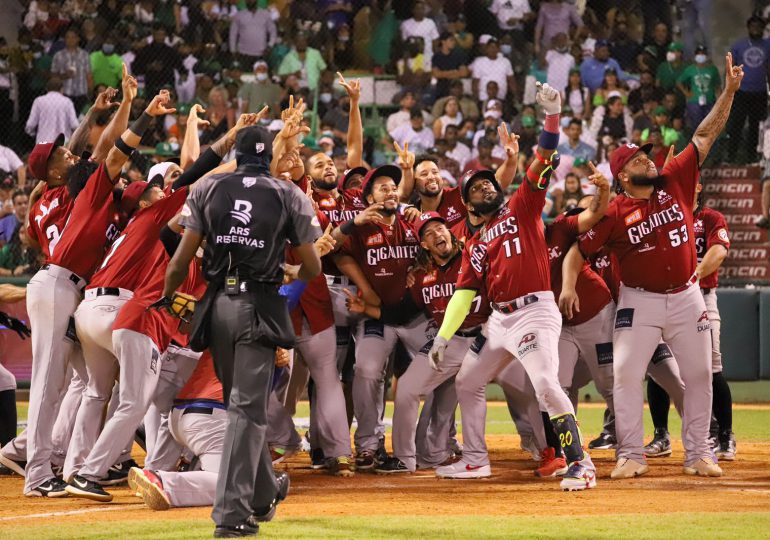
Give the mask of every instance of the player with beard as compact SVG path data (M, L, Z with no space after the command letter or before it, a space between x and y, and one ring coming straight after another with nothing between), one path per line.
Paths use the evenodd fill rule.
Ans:
M725 89L708 115L697 128L689 145L663 167L661 176L647 154L651 146L623 145L613 153L610 162L611 172L625 192L615 198L603 220L580 239L580 247L585 255L592 255L604 245L617 256L622 280L614 329L614 394L625 398L615 403L618 446L616 466L612 478L630 478L647 472L643 444L643 403L642 384L648 361L661 338L670 346L678 365L685 388L682 438L685 449L684 474L721 477L723 471L714 461L707 441L712 401L710 353L711 338L707 307L699 290L693 224L693 206L700 167L726 123L734 97L743 77L742 66L732 66L732 55L727 53Z
M369 205L364 211L334 229L332 235L339 246L343 245L339 255L351 257L359 264L362 273L384 308L398 306L406 292L404 285L419 248L418 238L408 223L398 212L399 200L398 186L402 176L401 169L393 165L387 165L369 171L364 179L362 196ZM356 331L356 364L353 388L354 409L358 424L355 436L357 470L371 470L375 465L375 454L379 445L378 426L383 399L385 366L397 340L401 340L412 358L425 345L428 322L425 316L419 315L401 324L387 324L375 319L365 318L358 323Z
M555 150L558 143L561 99L558 91L546 84L538 86L536 99L546 112L545 126L525 181L506 204L500 185L487 178L475 178L463 187L465 198L485 220L485 226L471 239L469 249L463 251L463 261L455 292L447 308L443 323L429 353L433 362L441 368L449 342L471 309L476 292L486 289L492 309L486 328L487 340L485 345L492 357L482 362L476 357L466 357L455 381L463 421L464 449L462 461L438 468L436 472L439 477L462 478L478 470L490 475L489 459L484 442L486 407L485 386L515 358L524 366L541 405L550 415L569 465L561 486L563 490L583 490L596 487L596 472L590 456L584 451L572 404L558 383L558 341L561 328L561 317L551 289L547 247L541 215L552 170L559 164Z
M421 214L434 211L445 219L450 229L465 219L468 212L462 194L461 184L453 188L443 188L443 182L436 158L428 155L422 155L415 160L414 169L414 184L419 200L415 209L408 214L411 222ZM506 160L499 168L495 175L504 193L512 181L517 170L519 146L518 141L518 135L510 135L504 122L498 129L501 144L506 152ZM404 191L404 195L408 198L411 194L411 190L408 192Z

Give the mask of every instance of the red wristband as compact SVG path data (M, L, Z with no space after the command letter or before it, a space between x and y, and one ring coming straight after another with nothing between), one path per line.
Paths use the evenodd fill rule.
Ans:
M553 133L559 133L559 122L560 114L556 114L546 115L544 125L544 130Z

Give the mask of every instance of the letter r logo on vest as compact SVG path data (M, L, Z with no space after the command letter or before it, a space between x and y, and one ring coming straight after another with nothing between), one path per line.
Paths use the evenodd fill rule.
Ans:
M230 213L233 218L245 225L248 225L252 218L251 212L252 208L252 203L248 201L242 200L235 200L234 205L234 209Z

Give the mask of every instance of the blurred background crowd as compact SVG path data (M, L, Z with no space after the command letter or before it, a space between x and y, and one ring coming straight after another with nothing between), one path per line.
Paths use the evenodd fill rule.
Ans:
M566 210L590 190L588 161L593 161L610 178L608 157L620 143L652 143L655 162L662 166L671 145L680 150L721 93L724 52L729 49L746 74L724 136L710 156L710 163L757 163L768 103L767 78L770 55L766 18L770 13L767 2L753 2L751 18L740 21L728 47L713 50L714 0L136 0L6 0L5 33L0 44L0 277L35 272L40 257L26 248L21 226L27 209L27 194L36 181L26 172L25 157L36 141L52 140L59 131L69 137L88 112L98 92L107 87L119 88L123 63L140 83L140 96L151 96L164 87L170 90L178 113L161 118L142 140L142 153L132 159L123 174L129 182L142 177L153 163L178 158L192 105L201 104L207 124L200 127L199 140L204 147L230 128L240 112L256 112L268 105L273 117L262 120L271 131L281 129L280 111L292 96L305 98L310 135L303 140L306 152L326 151L344 171L350 99L336 81L336 71L371 82L361 99L364 116L365 160L371 167L394 160L392 141L409 142L410 150L438 155L443 176L451 186L467 168L497 168L505 156L496 131L502 121L520 136L520 175L531 159L542 121L533 106L536 82L546 82L563 92L561 161L545 212L546 218ZM91 144L97 141L112 112L108 109L92 115ZM132 119L145 108L145 100L135 99Z

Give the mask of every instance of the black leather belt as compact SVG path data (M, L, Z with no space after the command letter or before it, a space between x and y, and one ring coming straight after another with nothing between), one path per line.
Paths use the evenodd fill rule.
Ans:
M713 289L709 288L702 288L701 290L704 295L710 294L711 293Z
M456 332L455 331L455 335L461 337L477 337L481 332L481 328L482 327L478 326L470 329L464 329L466 330L461 329Z
M238 294L261 291L270 291L275 292L280 286L280 284L274 283L255 281L250 281L240 280L238 286L239 292ZM221 291L224 292L224 289Z
M512 313L522 308L539 301L538 295L530 294L519 299L504 303L490 303L492 309L501 313L508 314ZM521 299L521 306L517 305Z
M120 289L115 287L100 287L96 289L95 295L98 297L101 296L120 296Z
M344 279L346 279L342 276L333 276L332 282L335 284L340 285L345 284L343 280Z
M76 274L75 273L71 273L68 279L77 285L79 285L82 281L80 277ZM51 266L51 264L47 263L40 268L47 271ZM83 283L85 283L84 280Z
M205 414L209 415L213 414L213 407L207 407L191 406L193 407L188 407L184 409L182 415L191 414Z

